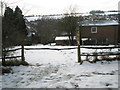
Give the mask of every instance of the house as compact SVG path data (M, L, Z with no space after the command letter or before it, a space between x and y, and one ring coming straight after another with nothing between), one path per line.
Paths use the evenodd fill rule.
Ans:
M118 44L119 41L118 40L120 37L120 35L118 35L120 31L118 28L119 24L117 21L111 20L101 20L91 21L87 20L82 22L82 28L80 25L81 39L83 43L81 44L85 44L94 45L92 44L97 45L103 45L114 44Z
M67 36L57 36L55 39L56 45L63 45L64 46L69 45L69 37ZM74 36L74 43L76 43L76 36Z
M115 45L119 43L120 43L120 26L118 22L113 20L98 20L94 21L86 20L81 23L83 24L78 27L80 27L79 30L80 28L81 44L84 45L111 45L109 44ZM69 40L68 36L60 36L55 38L56 44L57 45L69 45ZM76 42L76 38L74 38L74 43L75 43L74 45L78 44Z

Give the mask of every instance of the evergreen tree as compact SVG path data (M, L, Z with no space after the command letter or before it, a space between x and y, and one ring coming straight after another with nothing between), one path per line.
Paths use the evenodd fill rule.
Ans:
M22 14L22 12L18 6L14 9L16 10L14 12L11 8L7 7L4 14L2 21L2 29L3 27L2 31L3 29L2 36L2 43L4 48L17 45L21 45L24 44L24 41L27 35L27 32L24 18Z
M2 58L2 64L5 65L5 57L7 54L7 52L5 52L6 47L12 46L13 45L13 41L11 37L12 32L13 28L13 10L11 8L7 7L6 8L3 18L2 16L2 56L3 60ZM4 51L4 52L3 53L3 51Z
M25 24L25 20L22 14L22 12L18 6L15 8L14 15L14 31L15 29L14 33L16 37L16 41L15 39L16 43L16 44L20 45L18 44L24 44L24 41L27 35L26 25Z
M13 14L13 10L10 8L8 7L7 6L4 14L4 17L2 19L2 41L4 49L6 47L8 47L12 45L14 41L13 41L11 36L13 31L12 32L13 28L13 19L14 21Z

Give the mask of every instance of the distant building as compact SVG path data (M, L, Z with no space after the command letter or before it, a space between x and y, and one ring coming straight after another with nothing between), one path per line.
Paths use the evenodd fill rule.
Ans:
M69 45L69 37L67 36L59 36L55 38L56 45L63 45L64 46ZM76 37L74 35L74 42L76 45Z
M82 40L83 44L88 44L92 45L92 44L96 45L100 45L113 44L118 44L118 40L120 36L120 35L117 34L119 34L118 31L120 31L118 28L119 24L117 21L111 20L105 20L91 21L87 20L87 21L82 22L81 37L82 39L86 38L85 39L83 42Z

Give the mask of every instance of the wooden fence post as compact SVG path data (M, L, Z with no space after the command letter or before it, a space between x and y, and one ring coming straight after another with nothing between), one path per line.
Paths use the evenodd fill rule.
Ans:
M24 52L24 45L22 45L21 52L21 57L22 61L25 61Z
M79 24L76 28L77 36L76 34L77 40L77 44L78 48L77 51L78 63L82 64L81 57L80 44L80 39L81 41L80 34Z
M80 45L78 43L78 63L82 62L81 61L80 49Z
M6 52L5 48L2 48L2 65L5 65L5 58L6 54L5 56Z

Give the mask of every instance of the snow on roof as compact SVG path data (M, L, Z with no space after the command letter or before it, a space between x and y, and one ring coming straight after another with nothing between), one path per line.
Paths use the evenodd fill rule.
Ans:
M98 20L94 21L86 20L81 23L83 23L82 26L99 26L112 25L119 25L119 23L117 21L113 20Z
M34 21L40 19L40 17L34 16L32 17L27 17L25 18L29 21Z
M60 37L56 37L55 40L69 40L69 37L67 36L58 36ZM76 39L75 35L74 38L75 39Z
M84 41L88 40L88 38L82 38L82 41Z

